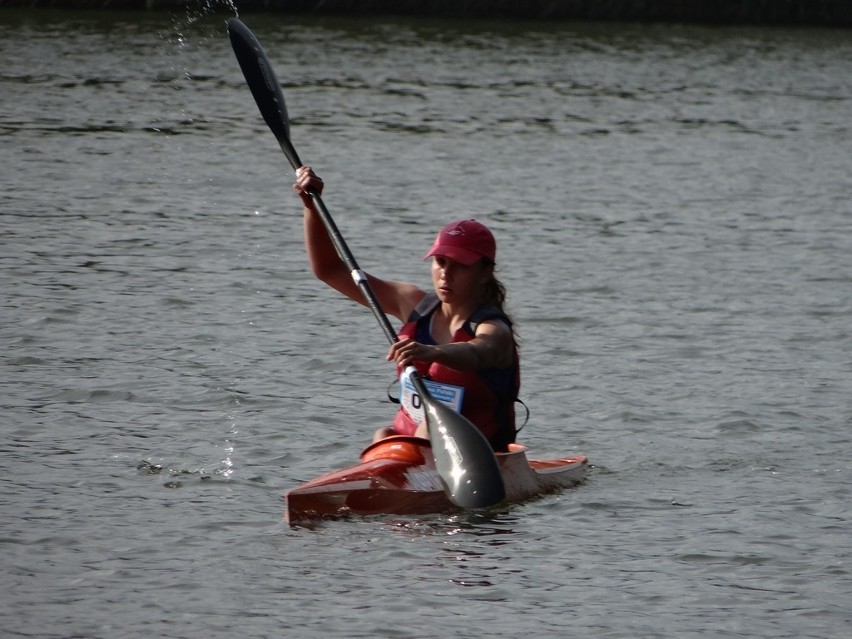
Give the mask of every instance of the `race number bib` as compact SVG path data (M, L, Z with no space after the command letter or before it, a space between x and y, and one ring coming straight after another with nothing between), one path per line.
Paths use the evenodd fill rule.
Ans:
M428 380L422 380L433 398L448 406L457 412L461 411L464 392L464 387L448 384L444 384ZM400 377L400 387L401 391L400 402L408 415L418 424L424 420L425 416L420 395L416 392L412 383L404 372Z

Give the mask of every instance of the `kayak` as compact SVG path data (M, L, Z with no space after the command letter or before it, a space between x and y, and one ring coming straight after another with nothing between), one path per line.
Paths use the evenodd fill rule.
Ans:
M391 436L369 445L361 454L359 463L346 468L328 473L293 488L286 495L286 520L292 526L308 523L314 520L326 518L391 514L418 515L441 513L457 509L446 495L434 462L429 440L410 436ZM495 454L506 489L505 503L517 502L581 483L586 478L589 462L583 455L545 460L527 459L525 446L511 443L509 452Z

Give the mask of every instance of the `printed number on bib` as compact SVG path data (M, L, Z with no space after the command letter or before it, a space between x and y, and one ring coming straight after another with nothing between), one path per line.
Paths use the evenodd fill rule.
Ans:
M435 382L431 380L423 380L432 397L448 406L457 412L461 410L464 388L460 386ZM418 424L424 420L425 416L420 395L416 393L413 385L408 377L403 374L400 378L401 397L400 402L408 415Z

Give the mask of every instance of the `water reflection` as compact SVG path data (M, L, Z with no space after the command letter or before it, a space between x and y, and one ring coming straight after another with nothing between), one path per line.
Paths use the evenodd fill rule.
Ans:
M515 533L514 525L517 520L510 508L495 510L490 508L487 512L467 511L446 515L435 515L434 517L424 518L392 520L387 522L392 531L417 536L475 537L484 538L511 535ZM503 541L485 539L485 542L494 545L502 545Z

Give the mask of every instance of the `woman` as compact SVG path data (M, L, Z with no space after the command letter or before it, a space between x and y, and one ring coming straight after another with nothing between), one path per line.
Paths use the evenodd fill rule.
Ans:
M399 373L411 363L429 384L433 396L447 402L472 422L488 439L495 451L505 451L515 439L514 405L520 385L518 354L511 321L503 310L506 289L494 276L496 245L493 235L484 225L474 220L460 220L442 228L425 259L431 258L432 292L428 293L412 284L380 279L367 274L368 281L383 311L404 322L397 342L391 346L387 359L396 363ZM304 233L309 262L315 275L330 286L359 303L367 303L345 264L339 257L308 192L322 193L323 181L308 167L300 167L294 189L304 203ZM404 382L401 386L401 405L390 428L379 429L373 440L396 434L428 437L417 395Z

